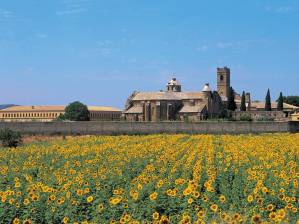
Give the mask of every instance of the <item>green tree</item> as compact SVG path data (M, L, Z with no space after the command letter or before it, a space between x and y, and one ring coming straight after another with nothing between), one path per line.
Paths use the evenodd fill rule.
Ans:
M271 100L270 89L268 89L267 94L265 100L265 111L271 111L272 109L271 104Z
M243 90L241 101L241 105L240 110L242 111L246 111L246 98L245 93Z
M90 119L89 114L90 116L87 106L78 101L76 101L74 102L69 104L65 109L65 114L59 118L61 119L75 121L89 121Z
M230 87L230 89L228 99L228 110L233 111L234 111L238 108L237 107L235 100L235 93L232 87Z
M283 111L283 106L284 100L282 92L280 92L280 95L278 99L277 110L279 111Z
M0 141L2 146L5 147L16 147L22 144L22 134L21 136L20 132L13 131L7 128L3 130L0 130Z

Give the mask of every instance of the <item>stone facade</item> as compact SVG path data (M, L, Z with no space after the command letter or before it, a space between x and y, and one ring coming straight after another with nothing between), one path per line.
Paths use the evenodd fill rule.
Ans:
M45 122L52 121L56 119L61 115L65 114L65 106L14 106L4 109L0 110L0 121L11 122L19 122L40 121ZM120 120L122 112L120 109L109 107L91 106L87 106L90 113L90 120L100 120L105 121Z
M165 91L155 92L135 92L127 99L126 108L123 114L125 120L130 121L151 121L155 122L160 121L172 121L176 120L189 121L195 121L204 120L210 117L219 117L223 115L224 111L224 106L220 96L217 91L212 92L208 84L205 85L202 91L194 92L182 92L181 85L175 77L168 82Z
M217 68L217 90L219 94L224 100L225 101L228 99L230 88L231 87L230 82L230 69L226 67L222 68Z
M239 121L245 118L246 119L251 118L252 121L263 121L268 120L279 121L288 120L285 113L282 111L248 111L244 112L240 111L237 111L232 113L232 118L238 121Z
M171 79L167 84L165 91L155 92L135 92L128 98L123 115L124 119L130 121L169 121L173 120L190 121L195 121L204 120L208 118L218 118L230 114L227 108L231 85L231 70L227 67L217 68L217 91L211 91L209 84L205 85L202 91L194 92L183 92L182 87L176 78ZM241 102L241 95L234 90L235 100L237 107L236 112L231 114L236 121L245 116L250 117L254 120L289 120L292 113L299 108L285 103L283 111L277 111L277 103L273 102L272 105L272 111L269 112L265 111L265 102L252 101L250 92L245 92L245 96L246 112L240 112Z
M292 121L296 121L299 122L299 112L297 113L295 113L291 115L291 119Z
M251 102L251 105L249 109L247 106L247 111L245 112L238 110L232 113L232 118L237 120L241 120L241 117L251 117L252 121L261 120L271 120L280 121L289 120L293 120L293 115L294 111L298 110L299 108L293 105L288 104L284 103L283 106L283 110L278 112L277 107L277 103L272 101L271 106L272 110L270 111L265 111L265 102L256 101L252 102Z

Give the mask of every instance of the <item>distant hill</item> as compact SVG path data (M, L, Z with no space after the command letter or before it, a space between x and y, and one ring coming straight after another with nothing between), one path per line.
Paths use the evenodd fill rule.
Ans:
M1 105L0 106L0 110L13 106L17 106L18 105L10 104L3 104Z

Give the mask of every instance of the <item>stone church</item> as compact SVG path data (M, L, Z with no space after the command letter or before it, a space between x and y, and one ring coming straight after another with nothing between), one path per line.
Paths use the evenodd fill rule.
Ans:
M186 92L182 91L182 87L179 81L175 78L173 78L167 83L165 91L153 92L135 92L127 99L125 110L123 114L125 120L130 121L170 121L174 120L195 121L204 120L208 118L217 118L225 116L225 104L228 98L230 83L230 69L226 67L217 69L217 81L218 91L212 91L209 84L205 84L202 91Z

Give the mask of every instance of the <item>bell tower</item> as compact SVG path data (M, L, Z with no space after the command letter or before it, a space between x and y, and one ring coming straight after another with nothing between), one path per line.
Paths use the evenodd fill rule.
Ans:
M166 88L167 92L181 92L181 85L176 78L172 78L167 84Z
M226 99L228 98L231 84L230 83L230 69L227 67L223 67L225 68L217 68L217 88L218 92L221 97L225 97Z

